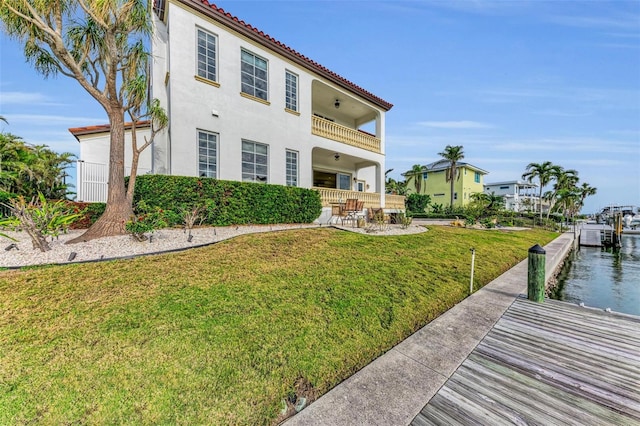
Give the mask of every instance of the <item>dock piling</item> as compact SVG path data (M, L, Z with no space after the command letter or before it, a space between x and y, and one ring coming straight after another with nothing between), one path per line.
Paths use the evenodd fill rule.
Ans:
M528 250L528 285L527 298L532 301L539 302L543 302L545 294L545 273L546 251L539 245L537 244Z

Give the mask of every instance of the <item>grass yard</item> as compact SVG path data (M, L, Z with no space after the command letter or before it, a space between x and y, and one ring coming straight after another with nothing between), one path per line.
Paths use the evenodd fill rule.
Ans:
M267 425L277 423L284 399L294 400L296 393L312 398L321 395L468 295L471 246L476 249L475 288L487 283L526 257L529 246L550 242L557 234L544 231L501 232L434 227L424 234L378 237L322 228L247 235L208 247L184 252L128 260L0 272L0 424L33 423L225 424Z

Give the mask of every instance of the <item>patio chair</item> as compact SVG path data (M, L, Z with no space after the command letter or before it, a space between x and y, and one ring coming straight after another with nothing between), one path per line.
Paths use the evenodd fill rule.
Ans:
M344 222L349 220L354 221L356 220L356 215L358 211L358 203L359 203L357 199L347 199L343 209L344 209L344 216L342 216L342 223L344 226Z

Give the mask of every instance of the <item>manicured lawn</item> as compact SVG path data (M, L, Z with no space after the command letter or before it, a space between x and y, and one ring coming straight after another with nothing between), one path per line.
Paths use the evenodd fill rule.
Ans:
M180 253L122 261L0 272L0 424L43 422L48 424L91 423L180 424L273 424L279 416L283 399L302 392L310 398L324 393L462 299L469 290L470 247L476 248L476 287L484 285L526 257L529 246L548 243L557 234L541 231L505 232L433 227L427 233L393 237L376 237L328 229L308 229L244 236L209 247Z

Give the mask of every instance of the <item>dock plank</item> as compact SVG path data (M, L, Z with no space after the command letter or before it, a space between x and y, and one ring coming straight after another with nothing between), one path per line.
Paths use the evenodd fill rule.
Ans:
M582 246L597 247L602 247L601 233L601 229L584 229L581 231L579 244Z
M558 301L534 303L521 298L516 300L471 354L414 419L411 425L452 424L611 424L640 425L640 318L631 316L584 308Z

